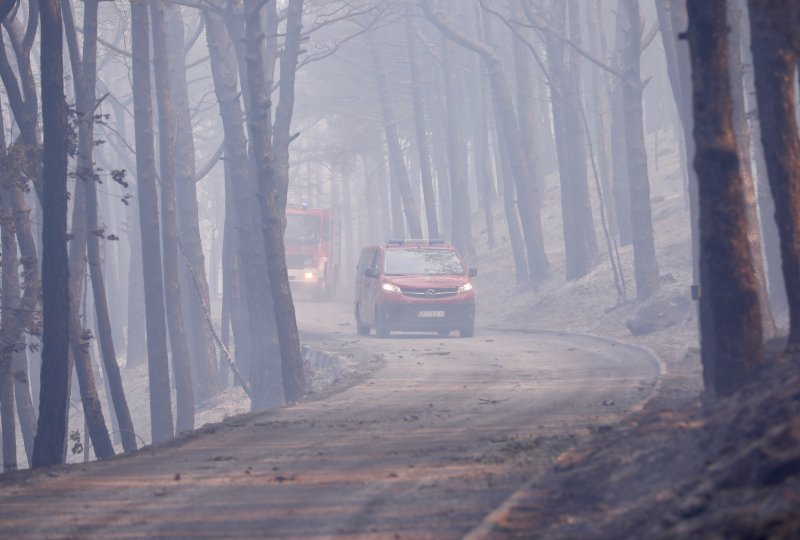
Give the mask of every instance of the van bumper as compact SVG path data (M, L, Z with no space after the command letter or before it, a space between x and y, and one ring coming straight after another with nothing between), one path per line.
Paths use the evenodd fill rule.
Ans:
M405 303L385 302L379 305L378 314L389 329L397 331L423 331L456 330L461 328L474 326L475 316L475 304L473 300L468 302L427 303Z

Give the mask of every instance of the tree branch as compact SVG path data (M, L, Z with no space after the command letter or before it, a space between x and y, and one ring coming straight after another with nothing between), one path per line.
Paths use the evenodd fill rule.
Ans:
M15 8L20 0L0 0L0 23L2 23L5 19Z

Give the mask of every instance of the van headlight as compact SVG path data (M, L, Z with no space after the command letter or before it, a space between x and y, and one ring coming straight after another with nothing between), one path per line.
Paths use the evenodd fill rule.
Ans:
M311 280L315 278L314 272L310 271L306 271L304 274L304 278L307 280Z
M469 282L463 285L462 285L458 288L458 292L460 293L467 292L473 290L473 284Z
M395 293L402 293L401 289L397 286L393 284L389 283L383 283L381 288L385 291Z

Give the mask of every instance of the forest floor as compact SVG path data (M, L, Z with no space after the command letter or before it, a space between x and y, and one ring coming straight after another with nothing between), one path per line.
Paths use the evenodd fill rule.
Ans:
M510 285L511 252L505 241L498 247L478 246L480 312L483 323L495 326L577 331L611 337L654 350L666 367L659 390L645 406L614 427L600 426L579 438L573 447L554 458L552 465L535 472L527 484L490 514L469 538L800 538L800 363L778 356L779 345L770 354L775 361L749 386L731 398L712 402L703 393L695 304L691 299L691 246L688 209L680 177L678 154L664 133L657 160L650 146L651 201L661 285L657 294L643 303L636 303L631 246L618 249L627 288L625 298L618 294L607 252L601 254L602 260L589 275L574 281L564 280L564 256L559 217L554 211L560 194L555 178L547 179L543 219L553 273L549 279L535 289ZM786 324L786 314L778 314L779 327ZM497 220L498 231L505 225Z

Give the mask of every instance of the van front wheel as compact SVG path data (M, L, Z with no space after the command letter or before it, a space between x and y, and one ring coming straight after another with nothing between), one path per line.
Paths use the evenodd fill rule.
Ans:
M462 338L470 338L474 337L474 324L459 329L459 333Z
M358 303L355 308L355 317L357 330L357 334L361 336L365 336L369 335L370 331L370 327L362 323L359 313L360 309Z
M375 315L375 328L377 336L381 338L386 338L390 337L390 330L386 321L381 316L380 312L376 308Z

